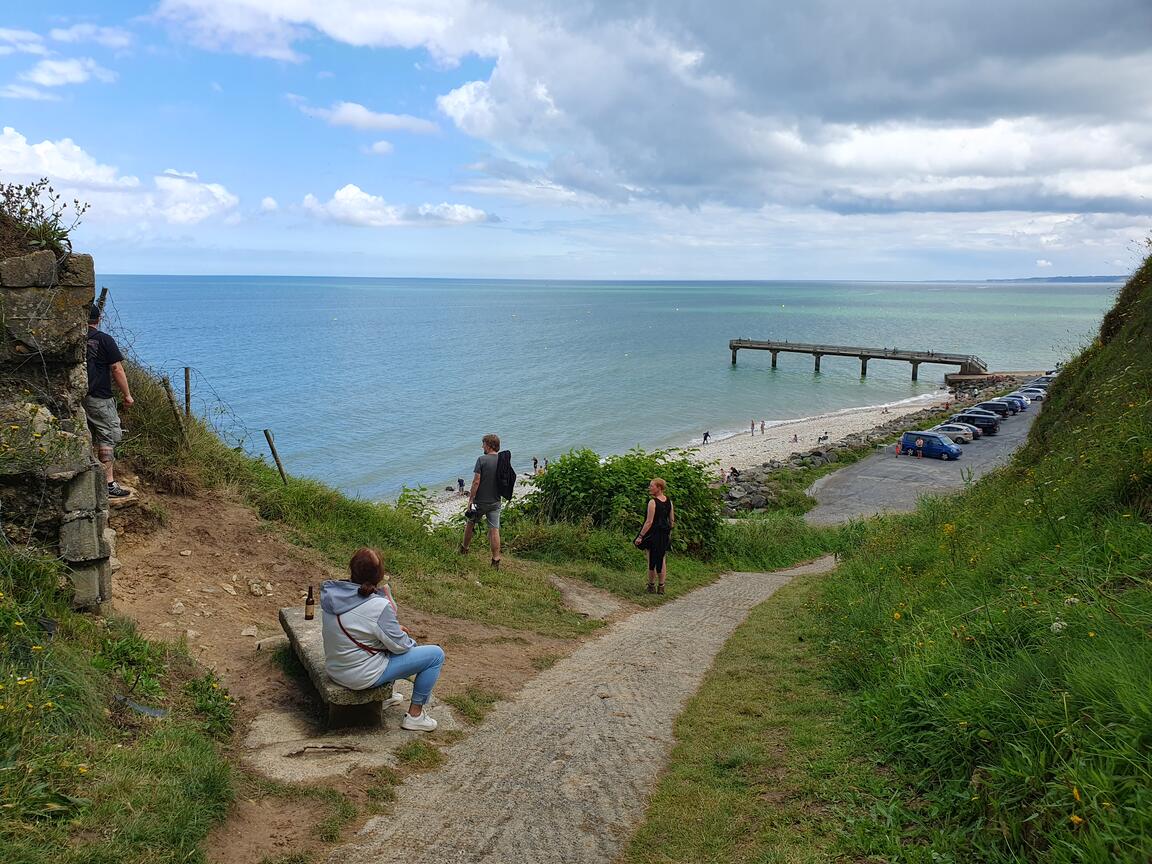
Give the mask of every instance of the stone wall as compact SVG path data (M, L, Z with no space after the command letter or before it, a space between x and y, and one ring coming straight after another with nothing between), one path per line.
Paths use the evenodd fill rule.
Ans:
M72 255L59 260L51 250L0 260L0 526L10 542L43 548L58 554L69 566L75 587L74 604L81 608L95 607L111 598L110 560L115 534L108 527L108 500L103 468L93 459L83 402L87 389L85 350L87 334L87 306L94 300L95 278L91 255Z

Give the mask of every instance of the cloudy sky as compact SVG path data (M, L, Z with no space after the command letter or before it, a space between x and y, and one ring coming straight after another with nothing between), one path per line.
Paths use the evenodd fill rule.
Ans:
M718 0L166 0L54 0L50 13L13 3L0 13L0 181L43 176L93 205L76 239L105 272L611 278L920 279L1120 273L1131 270L1152 230L1152 4L1147 0Z

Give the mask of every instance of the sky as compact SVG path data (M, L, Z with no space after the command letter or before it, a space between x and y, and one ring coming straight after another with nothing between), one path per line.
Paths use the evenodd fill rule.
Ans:
M1146 0L714 0L103 0L55 0L50 4L6 4L0 15L0 183L48 176L65 195L92 205L74 234L75 248L95 254L98 272L131 273L634 279L967 279L1129 273L1146 252L1152 218L1152 3Z

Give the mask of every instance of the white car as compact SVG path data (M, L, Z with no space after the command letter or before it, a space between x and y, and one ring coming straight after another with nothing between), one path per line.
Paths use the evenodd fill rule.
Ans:
M1022 399L1026 405L1030 405L1032 401L1031 397L1024 393L1019 391L1017 391L1007 394L1007 396Z
M973 440L973 436L967 429L963 428L957 424L941 424L933 427L930 431L936 432L949 439L956 444L968 444Z
M1046 398L1046 391L1039 388L1022 388L1018 393L1032 400L1042 400Z

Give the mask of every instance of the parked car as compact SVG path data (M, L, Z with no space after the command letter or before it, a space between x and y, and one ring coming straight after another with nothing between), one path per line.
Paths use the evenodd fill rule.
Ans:
M963 451L943 435L932 431L911 431L903 433L900 443L899 452L903 454L946 460L959 458Z
M992 412L1003 418L1016 413L1015 409L1004 403L991 400L982 402L974 407Z
M937 432L957 445L963 445L971 443L973 436L968 430L960 427L949 424L941 424L931 428L929 431Z
M1019 392L1033 400L1042 400L1046 398L1047 394L1045 390L1038 388L1034 388L1024 387Z
M993 401L1005 401L1016 405L1017 412L1025 411L1030 403L1023 397L1012 394L1008 394Z
M1040 389L1047 391L1049 384L1048 382L1040 381L1036 380L1036 381L1029 382L1025 385L1027 388Z
M949 422L969 423L978 427L987 435L997 434L1000 427L1000 421L998 416L990 412L968 410L960 413L950 418Z
M1019 398L1023 400L1026 405L1031 405L1032 399L1023 393L1019 391L1015 391L1006 395L1010 398Z
M933 426L932 429L946 431L955 430L959 432L967 432L969 437L974 441L985 433L978 426L974 426L970 423L955 423L949 422Z

